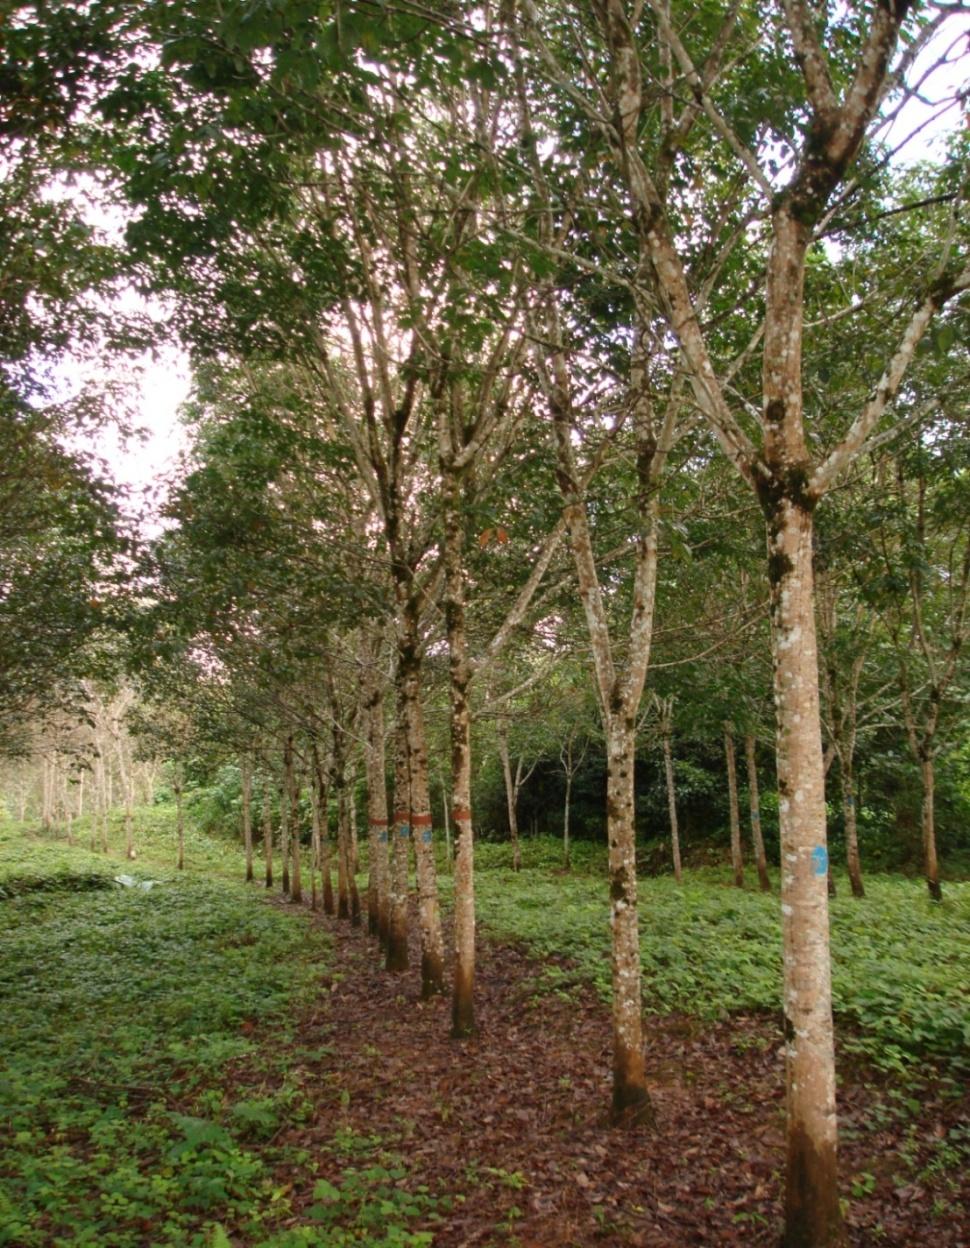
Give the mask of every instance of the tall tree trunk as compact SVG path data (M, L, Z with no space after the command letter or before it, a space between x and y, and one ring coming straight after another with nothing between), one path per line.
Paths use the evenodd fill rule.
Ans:
M289 804L289 813L288 826L290 834L292 871L290 898L293 903L302 903L301 854L301 833L299 803L299 783L296 775L293 738L288 736L285 747L285 767L286 797Z
M509 831L512 848L512 866L514 871L519 872L521 865L521 857L517 818L516 788L511 769L508 739L508 722L503 718L500 722L498 734L498 745L503 771L506 794Z
M329 799L326 775L314 748L314 766L317 788L317 800L320 828L320 868L322 879L323 907L326 915L333 916L335 912L335 902L332 877L332 845L329 826Z
M785 1244L796 1248L844 1243L844 1234L838 1199L834 1040L831 1001L824 766L821 739L812 557L812 509L783 497L770 517L774 679L777 716L777 757L781 851L781 894L788 1105Z
M571 867L570 822L571 791L573 779L572 770L566 770L563 828L563 868L568 872Z
M320 869L321 857L320 818L319 800L315 768L311 775L308 788L311 808L311 909L317 912L319 903L317 885L317 875Z
M270 889L273 885L273 832L270 784L264 775L262 782L262 812L263 842L265 866L265 888Z
M384 692L381 679L376 670L377 653L364 655L364 686L363 703L365 738L365 769L367 789L368 835L368 879L367 894L368 928L370 934L378 936L382 946L386 946L388 926L388 894L389 872L388 843L389 821L386 780L384 713Z
M386 948L386 969L390 972L401 972L407 970L409 963L408 936L408 881L410 829L410 788L406 726L404 720L403 698L399 695L395 733L394 831L393 852L390 867L388 919L388 934Z
M471 671L468 655L466 630L460 485L457 474L443 471L443 485L445 497L445 615L449 654L450 733L451 744L452 808L456 829L456 856L454 866L454 925L455 959L452 1001L452 1035L459 1039L475 1032L474 997L476 934L474 875L474 844L471 797L471 718L468 695ZM443 793L443 802L447 827L447 795Z
M662 746L664 761L671 841L672 859L675 879L678 884L682 882L682 869L674 774L670 736L669 732L662 732Z
M360 869L359 847L357 821L356 786L356 768L351 768L348 777L348 806L350 865L351 875L355 881Z
M445 990L444 975L444 950L433 848L433 820L431 810L427 749L421 701L420 666L416 646L407 646L405 656L403 689L408 739L408 755L411 825L415 850L422 963L422 997L426 999Z
M935 901L942 901L942 891L940 882L935 833L935 812L934 808L935 768L934 757L931 749L925 749L920 755L920 771L922 786L921 825L925 876L930 896Z
M347 789L343 776L338 776L336 782L338 787L337 804L337 918L346 919L351 918L350 879L349 824L347 808Z
M637 912L637 889L634 802L635 736L631 719L623 724L612 720L606 723L608 772L607 781L607 827L609 854L612 942L611 966L613 1001L613 1092L612 1107L614 1119L653 1124L653 1110L646 1087L641 1014L641 968Z
M852 763L845 760L840 767L840 772L845 830L847 868L849 876L852 895L857 898L863 898L865 893L862 875L857 825L857 801Z
M252 764L248 755L244 755L241 761L242 805L242 825L245 854L245 882L252 883L254 876L252 822L251 809L252 785Z
M289 797L284 775L284 781L279 790L280 830L281 882L282 893L288 897L290 893L290 872L289 868L290 854Z
M729 724L725 724L724 737L729 799L730 836L732 865L735 885L739 888L743 887L744 882L737 780L735 749L733 737L733 727Z
M754 735L749 733L745 738L745 746L748 786L750 823L753 848L761 891L771 892L771 883L768 871L760 814L760 803L756 756L756 741Z

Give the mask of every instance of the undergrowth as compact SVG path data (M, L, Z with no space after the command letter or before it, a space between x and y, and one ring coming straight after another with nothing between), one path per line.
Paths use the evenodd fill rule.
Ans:
M868 877L866 898L854 900L844 887L831 904L834 1008L846 1045L886 1071L909 1072L923 1056L965 1066L970 1048L970 883L948 883L943 904L930 902L921 883L894 877ZM727 886L724 871L687 872L682 887L666 876L639 880L642 967L645 1008L660 1013L680 1011L709 1019L753 1011L781 1012L781 940L778 896ZM483 869L477 875L478 913L483 924L499 937L519 941L546 963L540 987L565 993L579 980L592 982L605 998L610 996L609 934L606 878L587 874Z
M264 904L262 890L149 865L149 852L133 863L8 830L0 831L0 1164L0 1244L26 1248L211 1248L239 1241L267 1248L363 1243L418 1246L430 1239L409 1227L434 1204L425 1192L409 1193L397 1177L351 1167L328 1184L302 1227L294 1224L290 1185L279 1181L280 1170L314 1170L316 1159L287 1144L284 1129L314 1113L313 1089L305 1088L292 1043L301 1012L316 996L316 983L329 958L328 939L302 915ZM155 848L172 845L172 829L161 814L155 822ZM243 1089L232 1075L237 1067L249 1074ZM206 839L197 839L197 862L207 853ZM147 877L155 881L149 892L136 886Z

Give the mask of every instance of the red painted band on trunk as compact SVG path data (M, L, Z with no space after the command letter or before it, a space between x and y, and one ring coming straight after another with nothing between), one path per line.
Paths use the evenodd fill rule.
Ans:
M470 821L472 816L470 809L467 809L455 807L452 812L453 818L457 821Z
M411 819L412 826L417 827L428 827L432 826L433 820L431 814L414 814Z
M370 826L375 827L385 827L389 826L389 821L386 819L370 819Z
M406 810L395 810L393 822L396 823L407 823L409 820L409 812Z

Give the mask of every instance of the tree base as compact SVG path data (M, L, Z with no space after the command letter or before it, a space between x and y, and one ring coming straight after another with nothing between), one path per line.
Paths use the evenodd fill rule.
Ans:
M445 989L444 976L444 967L439 957L427 952L423 952L421 966L422 978L421 999L426 1000L444 993Z

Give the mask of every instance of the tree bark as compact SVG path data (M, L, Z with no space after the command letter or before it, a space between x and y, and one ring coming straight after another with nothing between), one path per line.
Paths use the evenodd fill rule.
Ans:
M756 741L753 734L747 734L745 738L745 747L748 783L749 813L753 848L761 891L771 892L771 883L768 871L760 814L760 802L756 755Z
M263 843L265 867L265 888L269 889L273 887L273 834L270 786L265 775L262 780L262 811Z
M506 794L509 831L512 850L512 869L518 873L521 866L521 857L517 818L517 793L511 769L508 739L508 722L503 718L500 722L498 734L498 745L503 771Z
M840 767L845 833L847 867L852 895L857 898L863 898L865 893L862 875L857 825L857 798L852 767L843 762Z
M427 751L421 702L420 667L416 647L409 645L405 647L403 691L408 750L410 797L410 819L415 850L422 963L422 997L426 999L444 991L444 948L433 849L433 822L431 810Z
M391 862L388 916L388 934L385 965L389 972L404 972L409 964L408 933L408 868L410 823L409 769L407 755L407 734L404 720L403 701L399 695L395 733L394 833L393 854Z
M672 861L675 879L679 885L682 881L682 868L675 784L670 735L665 730L662 734L662 746L664 762L671 840Z
M609 862L612 936L611 969L613 1000L613 1084L612 1111L614 1120L653 1124L654 1114L646 1086L641 1011L641 966L638 928L634 796L635 736L631 718L624 722L606 721L608 771L607 782L607 826Z
M281 873L281 887L284 895L289 896L290 892L290 874L289 870L290 850L289 808L289 796L284 776L284 782L279 789L280 825Z
M445 615L449 654L450 725L452 780L452 808L456 831L456 854L454 866L454 925L455 959L452 1001L452 1035L457 1038L469 1036L475 1032L474 997L476 929L475 925L474 846L471 798L471 719L468 695L471 672L468 655L465 616L460 487L456 474L443 472L443 487L445 499ZM447 815L447 796L443 794L444 807Z
M933 753L926 750L920 759L920 770L922 786L921 825L925 876L930 896L934 901L942 901L942 891L940 882L935 833L934 793L935 787L935 767Z
M384 691L376 668L377 654L365 654L363 705L365 734L365 768L367 787L368 833L368 882L367 893L368 931L379 938L381 944L386 945L388 925L387 911L389 866L388 849L389 814L387 800L384 719Z
M812 557L812 509L783 497L770 520L774 679L777 714L777 757L781 851L781 894L788 1105L785 1244L795 1248L845 1242L838 1196L834 1039L831 1002L824 767L821 737Z
M743 862L741 843L739 808L735 750L732 726L726 723L724 736L729 798L730 837L732 865L735 886L742 888L744 883Z
M290 831L292 874L290 893L290 900L295 903L302 903L300 815L299 808L299 783L296 775L293 737L288 736L285 747L285 776L289 814L288 826Z

